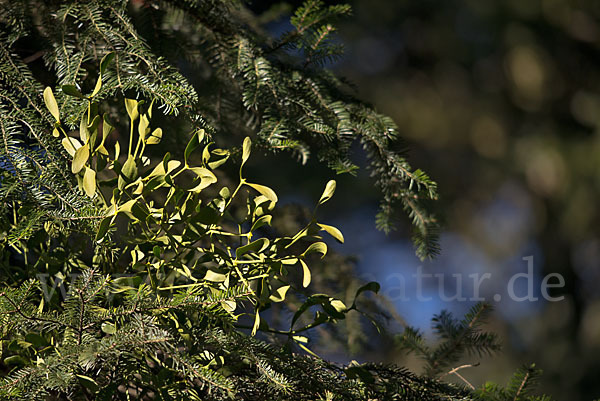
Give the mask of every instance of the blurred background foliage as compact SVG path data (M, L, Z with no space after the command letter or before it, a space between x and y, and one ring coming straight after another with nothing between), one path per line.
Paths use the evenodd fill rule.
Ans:
M441 236L442 253L436 260L422 264L415 258L409 242L409 223L387 237L375 230L373 221L378 195L366 173L358 172L358 179L338 176L338 193L326 211L346 235L346 245L337 249L356 258L361 278L381 281L383 293L404 320L390 319L399 329L405 323L426 329L431 315L445 309L463 313L473 302L444 299L437 291L438 276L423 281L423 293L432 297L430 301L417 301L414 274L421 265L424 273L442 273L448 299L459 290L466 299L472 296L473 286L468 274L491 272L492 278L481 285L481 295L497 307L491 326L504 339L504 351L492 358L466 358L465 363L482 362L480 367L462 371L462 375L477 386L487 379L502 383L523 363L535 362L545 372L541 382L543 391L559 399L588 400L600 396L600 251L600 130L600 2L593 0L446 0L353 0L353 16L339 24L340 41L346 48L346 56L330 66L356 84L358 95L395 120L407 146L412 164L428 172L439 184L441 199L436 205L444 227ZM565 297L561 302L514 302L506 299L506 286L512 274L527 271L526 257L531 256L537 297L543 276L560 272L567 285L550 295ZM269 170L269 178L288 204L310 202L299 195L296 188L312 188L316 198L322 183L311 181L307 170L320 168L311 164L302 168L281 157L281 168ZM268 30L276 35L289 29L287 9L274 2L254 1L249 8L262 16ZM390 352L390 341L370 339L367 357L414 366L401 352ZM349 354L342 348L322 349L343 360L366 358L365 353ZM451 274L463 273L462 289ZM359 165L363 157L358 147L354 155ZM517 294L525 294L526 288L517 287ZM497 293L505 299L493 299ZM334 262L327 269L337 269Z

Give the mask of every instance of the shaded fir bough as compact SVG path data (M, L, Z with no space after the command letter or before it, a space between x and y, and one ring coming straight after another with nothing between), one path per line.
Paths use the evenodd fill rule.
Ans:
M311 352L313 333L336 328L340 321L372 316L377 283L352 283L343 296L325 294L320 281L333 273L321 269L323 260L333 260L323 237L344 241L342 232L320 220L319 207L334 196L336 181L323 182L325 190L296 232L286 233L275 229L278 197L272 189L245 173L253 145L273 152L288 151L304 163L313 153L338 173L353 173L350 146L358 140L369 155L370 168L383 194L379 225L389 229L395 205L400 204L414 222L417 253L424 258L437 252L435 220L423 205L436 197L436 184L392 149L397 133L392 121L350 96L346 84L322 66L340 54L331 22L351 11L347 6L326 7L319 1L307 1L292 17L293 30L273 39L264 34L255 17L237 2L207 1L6 1L0 0L0 273L0 399L5 400L265 400L526 400L535 370L520 372L506 389L490 384L479 390L440 381L465 350L483 353L497 349L494 336L481 332L480 315L487 307L479 306L461 322L444 312L435 319L444 340L438 347L426 347L416 330L407 330L404 337L418 346L430 367L422 377L399 367L354 363L344 367L323 360Z
M481 327L485 322L486 315L490 312L490 304L480 303L475 306L459 322L449 311L443 311L432 319L434 333L442 340L433 347L428 346L420 332L411 327L406 328L399 340L400 347L418 355L425 362L425 373L430 376L438 376L457 362L466 353L475 353L479 356L501 350L496 334L481 331Z

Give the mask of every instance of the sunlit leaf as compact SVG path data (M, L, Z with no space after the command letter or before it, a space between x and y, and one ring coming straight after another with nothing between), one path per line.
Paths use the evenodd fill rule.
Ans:
M216 149L210 152L207 151L210 157L210 161L204 162L212 169L216 169L225 163L228 159L230 155L228 151L221 149ZM205 160L204 155L202 160ZM204 149L206 150L209 148L207 147Z
M146 142L148 144L159 144L162 138L162 130L161 128L157 128L147 137Z
M149 124L148 116L144 115L143 114L140 118L138 126L138 133L140 137L144 140L146 136Z
M207 270L206 274L203 279L204 280L214 282L223 282L227 279L227 274L218 272L211 270Z
M230 313L236 312L235 311L237 307L237 302L234 300L227 300L221 302L221 307L222 305L223 309Z
M51 88L50 87L46 87L43 93L43 96L45 104L47 108L55 119L60 122L60 118L58 105L54 96Z
M305 256L311 253L320 253L323 258L327 253L327 245L323 242L315 242L310 245L303 254L303 256Z
M85 144L77 149L74 154L72 162L72 166L71 169L74 174L77 174L84 166L88 160L90 155L89 148L88 144Z
M131 155L129 155L121 170L122 175L128 179L130 180L134 180L136 178L137 174L137 167L135 158Z
M334 180L330 180L326 185L325 189L319 200L318 205L322 204L328 201L333 195L335 191L336 187L336 181Z
M345 304L340 300L336 299L332 299L334 300L331 300L330 304L335 310L339 312L343 312L347 310L347 308Z
M290 287L290 285L284 285L274 290L274 292L270 295L269 299L274 302L283 302L285 299L286 294Z
M257 332L260 326L260 318L258 310L257 311L256 309L254 322L251 334L252 336L256 335Z
M201 167L196 167L188 169L195 173L197 178L201 180L199 184L188 190L194 192L199 192L206 188L212 184L217 182L217 177L209 170L205 168Z
M118 212L131 212L131 209L136 202L136 200L135 199L131 199L120 206L119 205Z
M309 268L305 261L301 259L298 260L300 261L303 271L303 279L302 284L304 288L308 287L311 281L311 273Z
M92 197L95 195L96 189L96 173L93 169L89 168L86 167L83 179L83 187L85 192L87 196Z
M112 132L114 128L110 123L108 119L108 115L106 112L103 116L103 129L102 127L103 143L105 138Z
M114 159L117 160L119 159L120 151L120 145L119 141L116 141L114 146L115 152L115 154Z
M139 115L138 108L138 101L133 99L127 99L126 97L125 101L126 109L129 116L132 122L136 120L137 119Z
M108 322L104 322L101 326L101 330L105 333L111 335L116 333L116 328L114 324Z
M266 186L261 185L257 184L247 183L245 184L253 188L263 195L268 199L273 202L277 202L278 200L277 196L274 191L270 188Z
M178 168L181 164L182 163L178 160L170 160L167 162L167 166L166 173L164 174L169 174Z
M333 226L317 223L320 228L328 233L338 241L341 243L344 243L344 239L343 235L340 230Z
M71 138L62 138L61 142L63 146L69 155L72 157L75 155L76 150L80 148L82 146L80 142L75 138L69 137Z
M94 97L100 90L102 86L102 80L101 76L99 76L96 83L95 87L90 97Z
M246 137L243 142L242 162L241 160L242 167L245 164L249 157L251 152L251 139L248 137Z
M89 138L89 133L86 114L83 114L80 123L80 127L79 134L81 141L85 144L88 142Z

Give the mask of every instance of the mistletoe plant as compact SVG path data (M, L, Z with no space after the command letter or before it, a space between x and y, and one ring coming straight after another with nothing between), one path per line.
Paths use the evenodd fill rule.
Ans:
M163 129L151 127L153 105L132 99L124 100L130 128L128 143L122 147L118 139L112 146L107 142L114 128L93 98L102 85L101 76L93 92L85 97L76 87L64 86L62 92L88 104L77 131L69 134L61 122L61 114L52 90L44 90L44 102L55 120L53 135L59 137L81 192L88 197L97 214L86 217L93 222L83 233L88 242L74 251L66 248L70 236L48 225L45 246L21 250L38 261L59 260L61 254L69 253L52 279L80 272L66 300L43 298L39 280L30 279L16 289L8 288L0 293L4 337L19 339L10 343L11 354L5 362L20 367L0 387L0 395L16 398L37 381L51 374L56 376L52 386L40 385L36 398L57 391L69 392L77 384L85 385L87 395L111 394L120 387L125 394L167 391L152 381L121 373L131 369L132 359L150 373L154 367L181 376L176 386L187 394L200 394L197 389L206 386L234 395L235 391L221 370L226 357L197 341L210 328L215 335L244 327L243 321L249 319L251 336L262 330L287 336L290 342L308 350L303 332L322 324L344 318L346 313L357 308L356 301L349 308L340 300L324 294L310 295L295 311L288 331L271 329L264 315L271 304L285 302L290 287L297 292L290 270L300 271L302 288L311 283L310 254L325 255L328 250L320 235L323 231L343 243L343 236L337 228L313 220L293 237L268 237L262 229L271 223L271 212L279 199L273 190L245 178L243 169L251 154L251 141L247 137L243 142L238 185L232 190L225 186L218 187L216 170L230 159L230 151L214 147L203 129L192 132L181 161L167 153L155 161L145 154L148 146L160 144ZM315 210L333 196L336 182L329 180ZM368 290L377 291L378 285L371 283L359 288L356 295ZM257 360L266 377L271 377L265 361ZM110 55L102 60L100 72L110 60ZM313 306L320 306L312 318L308 316ZM133 347L136 352L123 358ZM17 247L19 243L13 240L10 246ZM178 352L183 345L187 352Z

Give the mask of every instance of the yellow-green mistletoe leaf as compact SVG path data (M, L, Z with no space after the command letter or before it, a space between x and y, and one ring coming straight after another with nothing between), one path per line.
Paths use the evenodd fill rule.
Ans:
M115 152L114 160L118 160L120 153L120 146L119 141L116 141L114 146Z
M84 114L81 119L80 124L80 130L79 132L81 140L84 144L88 142L90 136L88 127L87 122L87 118L85 114Z
M340 300L336 299L332 299L330 303L331 306L338 312L342 313L348 310L345 304Z
M260 185L259 184L245 183L249 186L253 188L263 195L268 199L273 202L277 202L278 200L277 196L274 191L270 188L266 186Z
M122 175L130 180L134 180L137 175L137 167L135 158L131 155L130 154L128 158L126 161L123 166L121 171Z
M248 137L246 137L243 142L242 163L241 161L242 166L245 164L249 157L251 152L251 139Z
M149 124L149 121L147 116L146 115L142 115L139 122L138 129L139 136L140 136L142 140L144 140L146 136Z
M133 216L131 213L133 207L136 203L137 201L134 199L132 199L119 206L117 210L117 214L121 212L122 212L128 215Z
M102 131L103 140L102 142L103 144L107 136L111 133L114 128L110 123L108 120L108 115L106 112L103 116L103 120Z
M255 314L255 318L251 334L252 336L256 335L257 332L260 326L260 316L258 310L256 310Z
M200 179L200 183L188 191L198 193L212 184L217 182L217 177L209 170L205 168L201 167L188 168L197 175L195 176Z
M274 290L274 292L270 295L269 299L274 302L283 302L285 299L286 294L290 287L290 285L284 285Z
M102 331L107 334L112 335L116 333L116 328L114 324L108 322L104 322L103 324L102 322L101 329Z
M89 152L89 147L87 143L76 150L72 162L72 172L75 174L79 173L86 163L88 161L90 153Z
M302 255L305 256L311 253L320 253L323 258L327 253L327 245L323 242L315 242L310 245Z
M222 273L211 270L207 270L206 274L203 279L207 281L216 282L224 282L228 276L224 273Z
M226 311L229 313L234 313L237 307L237 302L234 300L224 300L226 301L221 301L221 305L225 311Z
M100 91L102 84L102 80L101 76L99 76L96 83L95 87L91 95L91 97L93 97Z
M162 138L162 129L160 128L156 128L150 135L146 140L146 144L159 144Z
M73 157L75 154L76 150L80 148L82 146L80 142L75 138L69 137L71 138L63 138L61 142L63 146L70 156Z
M311 273L309 268L307 264L301 259L299 259L303 269L303 287L306 288L310 284L311 280Z
M85 171L83 181L83 187L85 192L87 196L92 197L95 195L96 187L96 173L93 169L85 167Z
M333 226L317 223L317 224L320 228L328 233L338 241L341 243L344 243L344 238L342 233L340 230Z
M326 185L326 187L318 203L320 205L328 201L333 195L335 191L336 187L336 181L334 180L330 180Z
M138 101L133 99L127 99L126 97L125 101L126 109L129 116L132 122L136 120L137 119L139 115L138 108Z
M58 105L54 96L51 88L50 87L46 87L43 93L43 96L45 104L47 108L55 119L57 120L55 121L60 121L60 117Z

